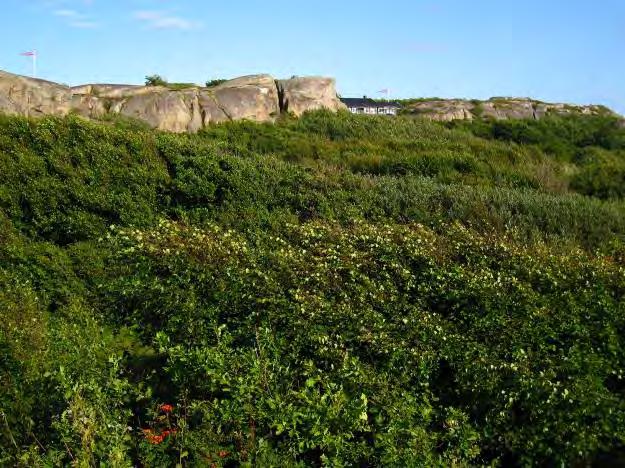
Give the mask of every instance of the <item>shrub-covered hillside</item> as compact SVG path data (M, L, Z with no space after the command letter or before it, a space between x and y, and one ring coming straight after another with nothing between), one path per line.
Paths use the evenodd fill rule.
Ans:
M126 120L92 124L76 118L31 120L0 116L0 466L439 466L600 465L624 463L625 447L625 132L612 117L552 117L539 122L484 122L447 125L408 118L393 119L318 112L272 124L234 123L213 126L194 136L152 132Z

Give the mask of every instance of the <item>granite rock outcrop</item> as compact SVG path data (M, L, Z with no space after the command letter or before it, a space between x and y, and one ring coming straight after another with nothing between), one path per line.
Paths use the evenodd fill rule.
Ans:
M182 89L171 89L165 86L143 86L100 84L92 84L70 87L55 83L12 74L0 71L0 111L7 114L34 117L46 115L62 116L72 112L91 119L99 119L111 113L140 120L156 129L180 133L186 132L193 133L210 124L233 120L247 120L260 122L273 121L283 112L291 112L297 116L307 111L324 108L334 111L344 108L337 95L334 79L321 77L294 78L290 80L276 80L270 75L253 75L233 79L212 87L189 87Z

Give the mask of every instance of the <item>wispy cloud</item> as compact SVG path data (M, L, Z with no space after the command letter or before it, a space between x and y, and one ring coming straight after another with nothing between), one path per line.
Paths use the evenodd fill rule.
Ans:
M91 14L91 8L94 2L93 0L43 0L42 5L48 10L50 14L58 18L65 23L65 25L73 28L84 29L95 29L101 26L100 22Z
M56 16L67 18L79 18L83 16L75 10L67 9L59 9L52 12Z
M201 23L176 16L164 11L154 10L143 10L134 12L133 17L138 20L146 24L149 28L158 29L168 29L191 30L201 27Z
M73 28L82 29L95 29L99 28L100 24L91 17L76 10L68 8L58 9L52 11L52 15L65 19L66 25Z
M69 26L80 29L96 29L100 27L100 24L94 21L76 20L78 21L72 21L68 23Z

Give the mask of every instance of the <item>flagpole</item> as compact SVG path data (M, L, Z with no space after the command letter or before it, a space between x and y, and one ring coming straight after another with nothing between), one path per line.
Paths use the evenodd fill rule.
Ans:
M33 54L32 58L33 64L33 78L36 78L37 74L37 51L35 50L33 50Z

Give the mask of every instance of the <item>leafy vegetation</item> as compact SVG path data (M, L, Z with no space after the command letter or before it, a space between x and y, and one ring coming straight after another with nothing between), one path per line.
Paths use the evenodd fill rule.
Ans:
M557 116L549 116L540 120L477 121L469 123L454 122L448 125L453 128L462 128L469 131L473 134L483 138L536 146L551 157L563 162L576 163L576 173L570 180L571 188L580 193L604 199L621 198L625 197L625 133L620 120L611 115L589 116L572 115L567 117Z
M166 87L172 90L181 90L191 88L198 87L198 85L191 83L173 83L169 82L164 78L160 75L156 74L154 75L146 76L145 83L146 86L159 86ZM229 80L223 79L213 79L206 82L206 87L208 88L215 87Z
M624 130L603 117L550 118L545 121L446 125L412 118L393 119L317 112L271 124L240 122L211 126L197 135L173 135L145 129L125 121L91 123L74 116L36 120L0 116L0 465L17 466L357 466L577 465L622 463L625 452L625 207L623 198Z
M211 79L206 82L206 87L211 88L209 87L214 87L224 83L228 81L227 79Z
M165 87L171 90L182 90L190 88L194 88L199 86L193 83L173 83L169 82L161 76L156 74L157 75L146 76L145 83L146 86L160 86Z
M146 76L145 81L145 85L148 86L167 86L168 83L161 75L155 74L154 75Z

